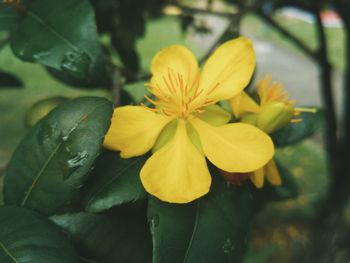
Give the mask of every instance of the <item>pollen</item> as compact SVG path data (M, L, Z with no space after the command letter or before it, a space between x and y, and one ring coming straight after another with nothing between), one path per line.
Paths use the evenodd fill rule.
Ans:
M209 99L210 94L211 94L220 87L220 83L215 84L214 86L207 91L205 91L199 87L199 73L192 83L187 83L183 76L179 73L168 67L168 73L162 76L160 83L152 83L145 85L148 87L154 98L151 98L145 94L145 99L154 106L156 111L160 112L168 116L174 116L182 118L186 118L192 114L197 115L195 114L203 113L203 108L216 103L216 100Z

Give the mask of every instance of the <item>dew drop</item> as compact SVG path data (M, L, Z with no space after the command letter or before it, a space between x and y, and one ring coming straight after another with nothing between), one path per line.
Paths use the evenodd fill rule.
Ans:
M71 159L70 159L67 161L68 165L69 168L73 168L83 166L89 155L88 154L86 151L84 151L77 154Z
M228 254L232 253L232 252L235 248L235 247L230 238L228 238L222 248L223 248L223 252L226 254Z
M152 217L150 221L150 225L152 233L155 229L156 228L159 226L159 216L156 215L152 216Z
M48 143L53 140L57 140L57 139L59 136L59 131L56 122L51 123L47 121L46 122L42 122L42 123L40 126L40 128L37 135L38 141L41 145Z
M68 135L65 135L61 137L63 141L67 141L69 137Z
M86 53L73 51L71 51L66 53L61 63L61 69L65 72L72 76L77 78L81 78L81 79L86 77L89 71L91 61L89 57Z
M20 49L18 52L18 53L22 58L25 54L25 49L23 48L24 49Z
M35 54L34 53L33 58L37 60L42 60L46 57L52 54L50 53L52 52L41 52L39 53Z

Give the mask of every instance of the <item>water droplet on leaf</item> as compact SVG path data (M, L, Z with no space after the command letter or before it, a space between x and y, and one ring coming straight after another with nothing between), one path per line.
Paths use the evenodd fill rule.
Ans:
M43 58L48 56L51 55L51 52L39 52L41 53L34 54L33 57L35 60L43 60Z
M88 157L88 153L85 151L84 151L77 154L71 159L67 161L68 165L69 168L73 168L83 166Z
M153 230L159 226L159 216L155 215L153 216L152 217L150 221L151 231L155 231Z
M223 252L226 254L228 254L232 253L232 252L235 248L235 247L230 238L228 238L222 248L223 248Z
M63 137L62 135L62 140L65 141L67 141L69 137L68 135L64 135Z
M65 72L72 76L81 79L85 79L88 74L91 62L90 58L89 57L86 53L81 52L71 51L72 52L67 52L64 57L61 64L61 69Z

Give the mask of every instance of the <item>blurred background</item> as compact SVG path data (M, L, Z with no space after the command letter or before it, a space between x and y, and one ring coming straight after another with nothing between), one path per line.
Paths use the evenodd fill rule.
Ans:
M126 96L130 96L141 102L152 56L160 49L174 43L186 45L193 51L200 61L204 60L218 44L242 34L252 39L257 57L257 68L252 85L269 73L273 80L282 83L297 106L308 106L324 108L326 124L311 138L292 146L277 149L277 160L289 169L297 183L298 194L295 198L273 202L263 208L254 222L249 240L241 240L250 244L244 263L273 262L295 262L310 252L310 262L350 262L350 207L347 201L347 192L341 197L332 197L342 179L333 179L335 152L341 152L338 148L332 150L332 145L344 132L336 130L336 125L344 126L347 114L342 112L346 102L346 79L347 61L346 57L348 24L346 18L350 4L345 1L262 1L207 0L181 1L148 0L144 1L90 1L94 7L100 38L106 52L110 53L115 65L121 65L124 80L122 86ZM85 87L55 76L40 65L25 63L14 56L9 45L7 31L0 31L0 72L4 73L1 78L0 109L0 173L2 175L16 146L27 131L28 122L36 116L27 116L36 102L50 97L62 96L71 98L88 95L93 95L110 97L110 93L103 87ZM321 224L315 233L315 223L326 215L334 215ZM334 178L349 177L345 169L339 168L343 174ZM341 204L336 211L332 210L335 200ZM314 245L320 240L324 240L322 244ZM318 261L316 255L323 259ZM318 234L324 230L323 236Z

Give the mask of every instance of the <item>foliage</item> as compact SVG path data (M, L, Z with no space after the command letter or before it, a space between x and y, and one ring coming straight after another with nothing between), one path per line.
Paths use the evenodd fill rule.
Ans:
M22 61L43 66L52 77L75 88L100 88L108 91L108 98L94 97L82 97L74 99L59 97L46 98L33 105L24 119L29 131L17 147L6 169L4 180L4 206L0 206L0 262L102 262L240 262L244 256L251 223L256 215L267 202L294 198L298 191L293 178L285 167L279 166L283 183L279 188L269 185L262 190L255 189L248 181L239 186L228 184L215 167L211 167L213 182L209 194L189 204L179 205L162 202L146 193L139 179L140 170L148 155L123 160L116 152L103 149L103 139L109 127L113 108L110 99L116 96L120 105L140 103L140 92L131 85L125 88L125 82L139 83L150 76L142 70L142 58L137 48L137 40L145 34L147 23L162 16L162 9L167 1L157 0L138 1L71 0L10 1L12 6L0 2L0 30L6 32L6 38L14 55ZM304 123L289 126L273 135L274 144L281 146L294 143L310 136L318 129L322 114L303 116ZM24 85L18 77L0 71L0 88L16 88ZM179 16L179 22L186 31L196 18L189 14ZM225 40L230 34L228 30L224 35ZM129 93L120 93L123 88Z

